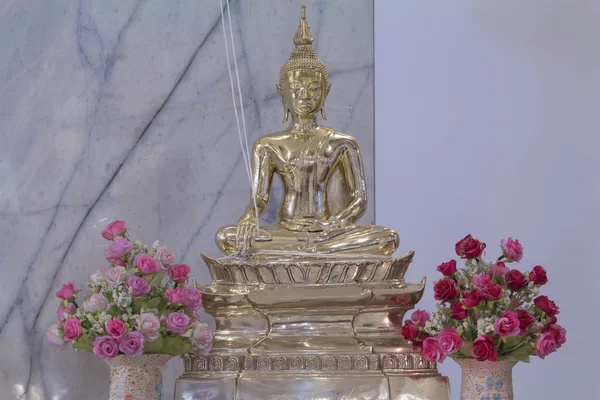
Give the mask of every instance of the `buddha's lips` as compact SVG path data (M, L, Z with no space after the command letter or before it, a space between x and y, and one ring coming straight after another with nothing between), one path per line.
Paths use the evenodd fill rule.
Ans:
M311 101L302 101L298 103L298 106L301 110L306 111L311 110L313 105L313 102Z

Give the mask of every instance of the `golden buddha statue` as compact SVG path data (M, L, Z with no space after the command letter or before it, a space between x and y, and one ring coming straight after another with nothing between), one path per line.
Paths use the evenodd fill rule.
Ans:
M324 108L326 98L331 87L326 66L318 57L312 46L313 39L306 17L306 8L302 5L302 15L294 40L295 48L281 68L277 89L281 97L284 108L284 123L292 116L290 126L284 131L263 136L256 141L251 152L253 184L251 202L235 226L227 226L220 229L216 236L216 244L227 255L294 252L321 254L340 253L382 255L390 255L399 247L399 235L394 229L376 226L355 224L367 209L367 191L362 158L357 141L352 137L317 124L317 114L321 111L322 118L326 119ZM278 225L257 228L257 220L267 207L274 173L280 176L283 188L283 196L279 212Z

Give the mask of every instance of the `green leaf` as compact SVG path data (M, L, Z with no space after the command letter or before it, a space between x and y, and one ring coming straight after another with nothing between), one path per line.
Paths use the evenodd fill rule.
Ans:
M140 313L142 308L148 308L148 300L145 298L137 298L132 301L132 307L135 314L139 314Z
M459 354L465 357L472 357L472 353L473 343L471 342L465 342L465 343L464 347L459 350Z
M504 360L515 361L519 361L527 363L531 362L530 361L530 355L529 350L527 346L524 346L520 347L516 350L509 353L503 355L499 357L499 359Z
M154 286L161 283L163 279L167 274L167 271L165 270L160 272L159 272L153 276L154 277L150 280L150 284L153 286Z
M144 347L144 353L152 354L153 353L161 353L162 347L163 349L164 344L162 336L159 336L157 339L151 342L145 342Z
M168 336L163 338L163 347L160 352L164 354L169 354L173 356L177 356L191 351L191 344L189 339L181 336Z
M161 297L155 297L151 299L148 302L147 308L152 309L159 309L162 307L159 307L161 303L162 299Z
M77 341L73 343L72 347L76 349L82 350L86 351L91 352L93 348L93 340L88 336L81 336Z

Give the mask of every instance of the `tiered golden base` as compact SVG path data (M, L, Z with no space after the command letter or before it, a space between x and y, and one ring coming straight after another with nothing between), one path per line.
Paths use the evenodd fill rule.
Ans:
M216 318L216 330L211 356L189 355L184 356L185 372L176 384L176 400L204 399L418 399L449 400L449 381L438 373L435 363L429 363L402 340L392 322L402 320L403 315L419 301L423 293L425 282L416 285L404 283L404 274L413 257L412 252L401 258L377 257L282 257L269 256L246 260L234 258L213 259L203 254L213 276L213 284L202 288L205 310Z

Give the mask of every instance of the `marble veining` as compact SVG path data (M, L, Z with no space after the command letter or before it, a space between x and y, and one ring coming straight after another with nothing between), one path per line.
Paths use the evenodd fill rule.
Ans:
M91 354L55 349L42 340L45 329L56 319L54 291L65 281L83 282L90 271L105 265L102 254L105 244L99 233L114 218L125 219L142 241L151 242L158 238L175 251L180 260L191 265L199 281L208 281L208 272L200 261L200 251L217 254L212 237L221 224L235 223L250 194L241 157L231 99L218 0L88 1L59 1L9 0L0 7L0 114L2 142L0 156L0 302L0 391L3 399L104 399L108 397L109 369ZM275 88L279 68L290 52L301 3L306 3L318 53L329 68L333 89L327 103L327 125L356 136L363 150L373 210L373 0L348 0L343 2L262 0L257 2L231 0L231 10L249 138L282 129L283 110ZM171 399L174 380L184 369L180 360L172 360L165 369L165 396ZM278 207L277 197L269 203L272 211ZM362 221L373 222L372 210Z

